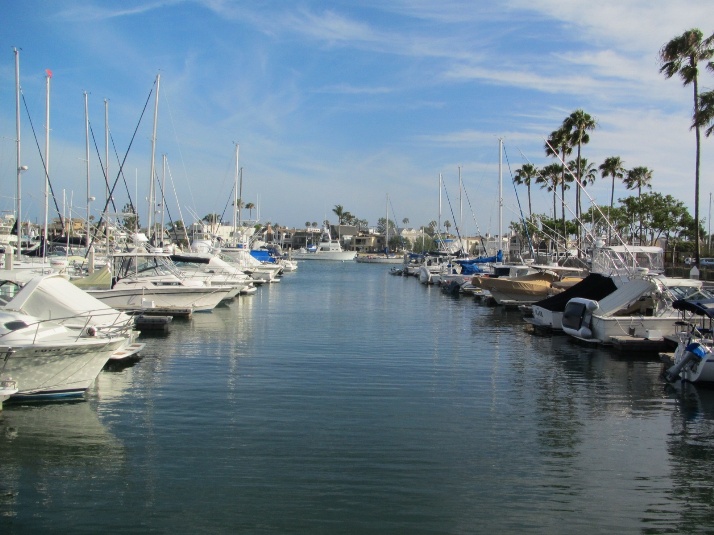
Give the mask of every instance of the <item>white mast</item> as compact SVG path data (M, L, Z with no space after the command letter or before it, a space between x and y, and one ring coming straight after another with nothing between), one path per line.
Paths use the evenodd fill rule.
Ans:
M43 248L42 254L43 260L46 259L47 251L48 225L49 197L49 172L50 156L49 151L50 129L50 80L52 76L52 72L48 69L46 72L46 120L45 155L45 177L44 200L44 220L42 244Z
M22 222L21 213L21 173L28 168L21 165L21 139L20 116L20 91L19 68L19 51L14 47L15 63L16 95L16 148L17 170L17 181L16 186L17 190L16 207L17 216L16 218L17 240L17 256L20 257L21 251Z
M458 227L459 231L459 238L460 242L459 245L460 249L463 248L463 243L461 241L463 234L463 211L462 194L463 190L462 181L461 170L461 166L458 166L459 190L459 212L460 214Z
M105 173L106 177L105 190L105 205L108 205L109 197L109 130L108 107L108 99L104 99L105 109Z
M151 242L152 238L153 226L154 223L153 212L155 204L155 188L154 184L155 164L156 133L157 129L158 111L159 98L160 74L157 74L156 81L156 87L155 104L153 126L151 149L150 183L149 191L148 206L147 231Z
M161 232L159 245L163 247L164 232L165 222L165 210L166 196L165 192L166 170L166 154L162 154L162 187L161 210Z
M238 181L239 181L240 170L239 165L239 144L235 143L235 167L234 180L233 221L233 245L237 247L237 233L239 222L239 217L240 207L238 203L241 199L239 195L240 190Z
M441 220L442 198L442 175L440 172L439 177L439 195L438 200L439 198L438 215L438 228L437 230L439 234L441 231Z
M385 221L386 234L385 235L385 255L388 254L389 249L388 245L389 235L389 218L388 216L389 212L388 208L389 202L389 197L387 192L386 198Z
M92 199L90 195L90 171L89 148L89 130L88 107L88 95L86 91L84 92L85 114L85 127L86 141L85 146L86 168L86 193L87 197L86 204L86 235L85 239L86 245L88 248L90 244L90 204Z
M105 245L108 251L109 249L109 225L107 213L107 209L109 205L110 188L109 185L109 137L108 99L104 99L105 109L105 201L103 217L105 229Z
M502 180L502 164L503 142L502 138L499 138L499 246L498 250L502 250L503 240L502 228L503 220L502 222L503 214L503 203Z

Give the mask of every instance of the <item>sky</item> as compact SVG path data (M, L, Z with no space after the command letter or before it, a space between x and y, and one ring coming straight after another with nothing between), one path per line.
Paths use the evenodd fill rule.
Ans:
M247 216L291 227L335 219L336 205L374 226L388 211L390 219L415 228L436 220L460 223L463 234L496 233L529 209L526 188L513 186L512 175L526 162L540 167L553 162L543 150L545 140L573 110L582 109L598 121L582 156L598 166L609 156L621 156L627 169L643 165L653 170L652 190L680 200L694 213L695 135L690 129L693 88L659 74L658 51L667 41L696 26L707 36L714 33L714 2L697 0L386 0L321 1L137 0L27 0L0 3L3 25L0 61L0 211L13 211L17 196L15 47L18 51L21 93L21 165L28 166L21 179L22 215L34 221L43 221L46 120L46 70L50 70L49 178L59 210L86 218L88 182L91 214L98 218L104 206L105 110L111 139L109 178L117 211L133 200L143 225L147 221L156 79L160 75L154 174L165 189L165 219L190 222L215 212L231 223L237 144L242 172L241 199L258 207ZM714 138L702 138L700 211L707 227L714 183ZM609 206L611 179L600 179L586 189L593 202ZM534 186L532 200L534 213L551 213L552 194ZM503 140L502 168L503 211L499 219L499 139ZM700 90L714 89L714 73L701 70ZM89 166L86 159L85 92L90 128ZM618 184L615 199L633 194ZM565 199L574 204L574 190Z

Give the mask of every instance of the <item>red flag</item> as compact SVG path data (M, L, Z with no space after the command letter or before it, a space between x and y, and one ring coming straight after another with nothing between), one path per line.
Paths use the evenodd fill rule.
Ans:
M52 71L48 69L46 69L46 71L47 77L51 78L52 76Z

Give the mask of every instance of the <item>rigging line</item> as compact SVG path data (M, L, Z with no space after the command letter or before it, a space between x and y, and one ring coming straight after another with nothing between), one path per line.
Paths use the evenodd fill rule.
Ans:
M392 204L391 199L389 199L389 206L392 210L392 214L395 220L394 222L395 232L396 233L398 229L397 224L397 217ZM400 234L398 234L399 241L401 246L404 247L404 237ZM387 218L386 225L387 229L389 224L389 219ZM385 245L388 252L389 248L389 244L387 243Z
M476 219L475 214L465 187L463 189L467 199L467 202L476 226L476 231L480 238L481 245L484 251L484 254L488 254L487 249L483 241L483 237ZM462 185L463 187L463 182Z
M578 185L584 191L592 205L596 208L598 212L611 230L630 256L636 261L634 254L630 251L629 247L620 234L600 208L592 197L577 178L572 172L567 164L562 159L559 155L557 157L565 169L568 173ZM626 271L631 274L631 270L629 264L618 251L614 251L614 254L625 268ZM553 150L552 146L546 138L545 143ZM595 239L594 235L591 239L594 245ZM569 211L572 215L572 212L569 208Z
M534 258L534 250L530 234L526 225L520 200L517 190L509 160L505 146L503 143L503 152L506 157L506 161L514 191L518 205L521 219L524 223L524 228L528 242L531 254Z
M190 244L190 242L187 230L181 209L181 206L179 202L175 184L172 174L170 166L168 159L166 163L170 181L177 205L177 207L179 214L179 220L182 224L182 227L187 244Z
M125 187L129 203L130 208L135 212L137 212L133 204L131 193L128 186L125 175L122 168L121 167L116 179L117 181L121 175L123 183ZM121 166L121 162L119 156L113 136L110 131L110 137L114 151L117 161Z
M189 192L189 196L193 205L193 209L197 214L198 212L195 199L191 187L191 182L188 178L188 173L186 167L185 161L181 147L181 144L178 139L176 132L177 132L174 121L172 109L168 97L166 86L162 92L162 97L167 109L173 133L175 137L182 169L184 174L186 184Z
M221 212L220 221L222 222L229 204L230 204L231 200L231 195L233 194L235 187L235 183L230 190L227 200L222 213ZM240 199L238 199L239 204L240 203Z
M447 199L452 217L456 222L456 220L450 200L446 186L445 181L442 181L442 185L444 189ZM454 223L455 230L459 241L459 249L463 254L463 245L459 231L458 224Z
M102 161L101 157L96 140L90 120L89 125L91 135L94 145L100 164L102 171L102 175L103 175L106 188L107 192L109 189L109 182L106 170L106 166ZM109 198L112 205L112 209L116 212L116 206L114 203L113 199Z
M106 213L109 204L109 200L113 198L114 191L118 182L120 176L124 178L123 169L127 158L134 141L145 112L147 108L156 83L155 79L153 85L148 95L143 109L132 136L128 147L120 164L116 179L115 179L109 192L108 198L106 199L102 214ZM130 205L136 218L138 216L137 212L133 205ZM98 226L103 220L103 214L99 221ZM84 257L88 254L88 249ZM126 187L126 180L124 180L125 185ZM131 197L129 197L130 201L131 204Z
M586 189L578 179L572 172L567 164L558 155L558 159L564 167L567 172L573 179L576 184L581 188L588 198L592 206L596 208L599 213L607 223L608 227L614 232L617 238L621 243L622 245L627 246L627 245L620 235L599 207L595 201ZM550 144L546 138L545 142L553 151L553 148ZM568 211L572 214L571 210ZM581 224L583 223L578 219Z
M168 213L169 219L171 223L173 222L171 214L169 209L166 204L166 198L161 181L157 181L158 187L161 194L162 206L162 210L164 210ZM162 243L164 238L163 233L161 237ZM162 233L163 231L165 229L162 229Z
M30 115L28 106L25 98L24 93L21 92L23 102L25 109L31 128L41 161L42 161L43 166L50 190L60 222L62 228L64 228L64 222L61 215L50 179L48 169L40 148L36 133L32 119Z

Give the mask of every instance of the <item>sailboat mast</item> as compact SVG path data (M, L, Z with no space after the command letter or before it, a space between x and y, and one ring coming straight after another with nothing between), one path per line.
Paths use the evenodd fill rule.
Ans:
M17 230L17 256L20 257L21 251L22 222L21 209L21 174L24 169L21 163L21 139L20 116L20 91L19 68L19 52L16 47L14 50L15 60L16 97L16 148L17 170L17 181L16 186L17 190L16 205L16 221L15 226Z
M233 192L234 190L233 211L233 237L234 245L237 245L237 233L239 221L238 216L240 209L238 204L241 199L239 196L239 183L238 185L240 171L239 164L239 144L235 143L235 162L234 185Z
M104 99L105 111L105 173L106 177L105 190L105 205L108 205L109 197L109 130L108 99Z
M463 190L462 181L461 170L461 166L458 166L459 190L459 212L460 214L459 219L459 223L457 229L461 230L457 234L463 233L463 227L462 229L463 221L463 211L462 194ZM460 250L463 246L463 243L460 242L459 245ZM461 240L461 236L459 236L460 241Z
M90 205L91 201L90 190L90 166L89 130L88 107L88 94L85 90L84 94L85 116L85 132L86 138L85 147L86 169L86 193L87 197L86 206L86 233L85 242L87 247L89 247L90 241Z
M149 235L149 239L152 240L153 227L154 221L153 214L155 203L155 187L154 183L155 167L156 132L157 130L158 111L160 80L160 74L157 74L156 81L156 88L155 103L153 125L151 149L150 181L149 188L148 210L147 225L147 231Z
M385 254L387 254L389 250L389 245L388 247L389 239L389 212L388 208L389 202L389 197L387 193L386 197L385 220L386 229L385 238Z
M442 175L440 172L439 177L439 195L438 200L439 198L438 215L438 231L440 234L441 228L441 221L442 199Z
M46 130L45 143L45 153L44 157L45 163L45 176L44 199L44 221L42 239L42 256L45 260L47 253L48 223L49 199L49 175L50 155L49 151L50 137L50 82L52 74L50 70L46 70L46 111L45 126Z
M503 142L502 138L499 138L499 204L499 227L498 231L499 235L499 245L498 250L502 250L503 240L503 231L502 227L503 223L503 201L502 178L502 164Z
M163 247L164 234L165 222L165 209L166 197L165 193L166 191L165 187L166 175L166 162L167 158L165 153L162 156L162 188L161 209L161 213L160 240L159 245Z
M106 211L109 205L109 199L110 195L109 186L109 128L108 99L104 99L105 109L105 200L103 217L105 229L105 246L108 251L109 249L109 224Z

